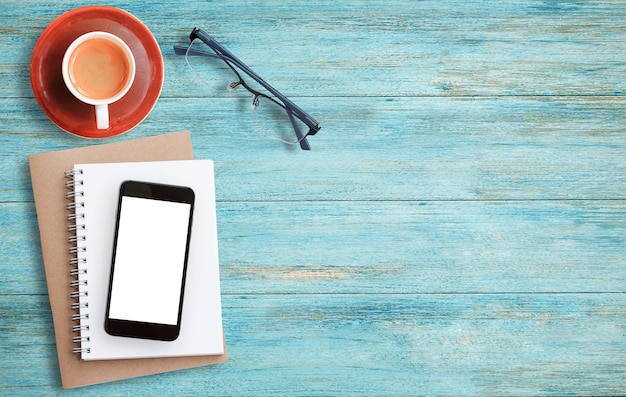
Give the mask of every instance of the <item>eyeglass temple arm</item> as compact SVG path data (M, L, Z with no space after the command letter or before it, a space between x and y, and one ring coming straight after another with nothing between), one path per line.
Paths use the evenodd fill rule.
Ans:
M308 135L313 135L319 131L320 127L316 120L309 115L294 103L266 82L244 63L209 35L201 29L195 28L190 35L190 39L198 38L219 54L227 58L266 89L279 99L304 122L311 128L307 134ZM201 55L209 54L201 51L193 51Z
M307 135L303 134L295 119L291 112L287 112L288 115L291 123L293 127L297 138L299 142L300 146L302 150L311 150L310 144L308 142L306 138Z
M224 57L211 52L193 49L188 46L174 45L173 47L176 55L180 55L201 56L205 56L220 59Z

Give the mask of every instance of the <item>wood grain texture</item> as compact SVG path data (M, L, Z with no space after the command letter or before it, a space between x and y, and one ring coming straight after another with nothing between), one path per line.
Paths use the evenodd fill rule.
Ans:
M572 394L620 394L622 385L616 380L626 369L623 357L626 353L624 305L624 294L434 294L430 295L396 294L341 295L329 294L269 294L253 296L247 295L224 295L224 324L230 348L230 362L218 366L188 370L85 388L63 391L63 395L101 395L122 396L144 392L149 388L157 395L192 395L215 396L236 394L247 395L416 395L449 394L457 395L560 394L565 390ZM50 314L45 308L45 296L29 295L10 306L2 304L3 318L34 325L20 330L2 326L3 336L26 343L5 344L4 393L61 395L53 383L58 381L52 331L45 323L51 321Z
M39 34L56 17L78 5L71 1L0 0L0 154L0 355L0 395L42 395L121 396L146 394L215 396L608 395L626 395L626 77L626 4L619 0L591 1L521 0L487 1L326 1L177 2L161 0L105 3L127 9L151 28L163 51L166 77L162 95L153 112L138 128L109 142L190 129L196 157L215 160L224 324L230 358L229 363L67 391L61 389L27 160L28 154L103 143L75 138L59 130L40 110L30 88L28 65ZM194 63L206 80L199 82L181 57L173 54L172 44L184 44L192 27L203 27L271 83L319 120L323 130L309 140L314 150L306 153L271 139L266 131L284 128L286 119L250 110L248 94L223 90L232 77L216 63Z
M626 288L623 272L626 265L625 202L606 201L481 202L351 202L339 204L335 202L218 202L218 221L223 293L250 294L315 292L324 293L537 293L620 292ZM45 282L38 249L32 249L38 242L33 205L2 204L4 216L0 222L0 230L6 238L0 252L5 259L0 265L0 273L4 276L3 290L14 294L45 293Z
M154 33L166 54L171 52L171 44L182 44L194 26L205 28L270 81L282 87L288 96L305 96L530 95L624 94L626 87L623 77L626 67L623 56L625 7L621 1L545 1L541 0L467 1L368 1L366 5L359 1L342 1L324 0L305 6L297 2L253 1L243 5L237 2L198 2L173 6L166 1L147 1L139 3L105 2L123 7L141 19ZM76 6L71 2L51 2L3 0L3 16L9 21L22 20L20 25L13 23L4 28L11 36L4 39L11 52L0 61L4 75L16 82L6 86L4 96L27 92L27 69L15 76L11 65L27 64L38 33L59 14ZM194 96L199 93L177 79L168 79L163 96ZM166 75L188 74L183 63L166 64Z
M626 137L622 122L626 118L625 97L491 98L332 98L321 101L307 98L297 101L305 108L315 108L324 131L309 139L314 150L303 154L298 148L282 145L265 132L249 107L249 97L223 99L161 99L147 120L129 134L116 140L186 129L190 129L197 157L216 159L217 196L222 201L343 200L478 200L625 199L626 171L622 145ZM52 149L85 145L85 140L68 136L48 121L32 99L24 99L25 107L11 107L15 100L0 100L0 108L10 129L1 136L7 161L1 164L5 182L0 192L4 201L29 201L27 162L22 153L45 151L42 136Z

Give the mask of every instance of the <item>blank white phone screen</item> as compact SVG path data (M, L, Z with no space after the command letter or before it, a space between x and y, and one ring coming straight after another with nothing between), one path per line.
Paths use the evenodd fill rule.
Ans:
M173 325L177 324L187 238L191 204L123 196L121 203L114 269L108 318Z

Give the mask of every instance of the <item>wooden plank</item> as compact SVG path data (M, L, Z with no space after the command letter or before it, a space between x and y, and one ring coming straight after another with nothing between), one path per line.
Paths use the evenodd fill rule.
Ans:
M302 107L315 109L324 128L310 140L313 149L309 154L272 139L266 129L290 128L287 119L271 124L270 119L258 118L247 108L249 98L211 99L162 99L148 119L134 130L114 140L128 139L183 129L191 129L196 158L212 158L216 163L217 192L219 201L341 200L464 200L623 199L626 182L626 148L622 143L626 138L624 97L611 98L597 97L556 98L534 97L499 97L495 98L360 98L302 99ZM32 201L26 154L111 141L88 141L68 135L48 121L33 100L23 99L24 107L9 99L0 99L0 113L4 114L6 132L0 136L4 155L0 160L4 181L0 194L0 201Z
M211 2L178 3L174 6L149 0L140 3L110 2L131 12L153 30L166 58L167 82L164 91L164 97L193 97L205 94L188 86L182 77L188 75L184 62L172 54L171 45L184 43L193 26L203 27L230 48L269 81L293 96L316 96L515 95L578 95L583 94L622 95L626 93L624 52L626 9L622 1L552 3L512 0L494 2L476 1L426 1L412 2L368 1L367 7L355 0L338 2L331 0L316 2L314 7L304 7L296 2L270 1L226 4ZM0 80L12 83L0 85L0 97L21 97L29 93L27 64L39 33L60 14L75 7L75 3L67 0L44 5L33 2L3 0L3 14L7 21L23 21L5 28L7 34L0 35L0 45L6 52L0 61Z
M225 295L224 300L224 325L230 351L230 361L225 364L68 391L65 393L85 396L108 395L139 395L149 388L165 395L291 395L295 396L328 395L414 396L421 395L543 395L555 394L622 395L626 390L620 375L626 373L626 343L624 339L626 298L624 294L508 294L504 295L448 294L349 294ZM4 358L0 363L4 379L0 391L7 396L34 393L57 394L59 381L52 352L53 338L49 312L42 308L41 296L24 296L0 301L3 318L12 320L0 323L1 337L14 343L2 343ZM14 323L31 324L27 327L12 327Z
M624 272L626 265L626 201L605 201L455 202L220 202L217 206L222 287L224 293L435 293L597 292L626 292ZM6 237L0 249L3 292L13 294L46 293L33 204L1 204L0 232Z
M539 292L626 292L624 273L626 263L625 206L623 201L565 202L457 202L257 203L220 203L218 216L223 283L225 291L243 293L247 291L297 293L304 291L357 293L455 292L464 293Z

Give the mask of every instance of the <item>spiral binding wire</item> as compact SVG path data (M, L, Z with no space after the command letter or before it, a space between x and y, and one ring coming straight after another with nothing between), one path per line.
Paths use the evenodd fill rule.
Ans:
M68 242L71 247L67 250L71 256L69 261L71 281L70 284L71 289L70 296L73 301L70 308L73 312L71 318L76 324L72 325L72 330L75 334L72 338L72 342L78 346L72 348L72 352L76 354L90 353L90 348L85 345L90 341L90 337L84 334L89 330L89 325L83 325L81 321L89 319L88 313L81 313L81 309L87 309L89 304L85 300L88 296L88 292L86 289L88 283L86 279L80 279L81 274L83 276L87 274L86 259L78 255L86 252L86 247L79 245L87 240L85 235L81 234L85 229L85 225L80 223L84 217L84 213L78 212L84 208L84 202L80 201L84 196L84 192L79 190L83 183L82 179L77 179L83 174L82 170L69 170L65 172L66 181L65 186L67 190L66 195L68 202L66 206L67 212L66 218L69 223L67 229L69 233Z

